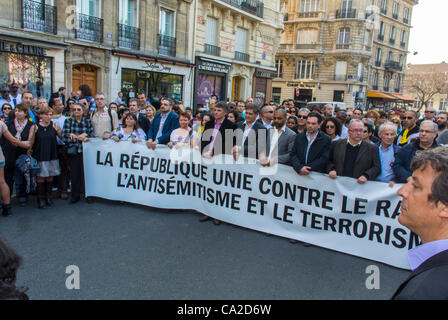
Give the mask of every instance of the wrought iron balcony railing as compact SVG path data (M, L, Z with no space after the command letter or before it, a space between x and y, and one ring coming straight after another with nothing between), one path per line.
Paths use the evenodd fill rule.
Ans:
M402 71L403 67L401 66L399 62L395 61L387 61L385 64L385 69L387 70L391 70Z
M38 31L51 34L57 34L57 7L45 4L40 2L28 0L22 0L22 28L27 29Z
M233 6L252 14L257 16L261 18L263 18L264 7L264 3L260 1L256 0L221 0Z
M299 18L315 18L319 16L319 12L299 12L298 15Z
M350 48L350 44L336 44L336 49L340 50L341 49L348 49Z
M318 44L296 44L296 49L301 50L312 49L310 50L314 49L317 49Z
M250 58L249 54L236 51L235 52L235 60L237 60L245 62L249 62Z
M204 52L208 54L216 56L220 56L221 52L221 48L217 46L208 44L205 44L204 47Z
M356 18L356 9L353 9L349 10L337 10L336 13L335 18L338 19L345 19Z
M127 48L129 49L140 50L140 41L141 29L123 24L118 23L118 43L119 47Z
M175 57L176 55L176 38L174 37L158 34L158 53L162 55L170 56Z
M404 42L400 42L400 47L405 48L406 47L406 43Z
M78 25L75 31L75 35L77 39L85 40L90 41L102 43L103 41L103 37L104 23L103 19L96 17L83 14L78 14Z

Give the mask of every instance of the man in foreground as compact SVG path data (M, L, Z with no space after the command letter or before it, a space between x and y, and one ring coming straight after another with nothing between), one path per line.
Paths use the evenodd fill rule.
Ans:
M413 173L406 184L398 190L398 194L402 197L401 210L398 221L418 235L423 243L408 252L408 259L412 272L406 281L401 284L393 296L392 300L448 300L448 194L445 189L448 184L448 147L441 147L417 153L411 165Z

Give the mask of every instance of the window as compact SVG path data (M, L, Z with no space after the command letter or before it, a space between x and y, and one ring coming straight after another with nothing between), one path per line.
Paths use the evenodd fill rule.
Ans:
M80 13L85 15L97 17L101 17L101 11L100 0L77 0L77 5L79 12Z
M405 7L404 10L403 15L403 19L405 23L408 23L409 21L409 8Z
M174 12L166 9L161 8L160 12L159 21L159 34L165 36L174 37L174 29L175 31L174 24Z
M343 91L338 90L334 90L333 101L338 102L344 102L344 100L345 92Z
M398 17L398 3L396 2L394 2L393 7L393 16L396 20Z
M388 59L387 62L391 62L393 58L393 53L391 50L388 55Z
M302 0L300 4L300 12L315 12L319 11L319 0Z
M272 98L275 103L280 104L281 94L281 88L277 88L273 87L272 90Z
M386 91L390 90L389 89L390 78L389 75L386 74L384 77L384 90Z
M378 89L378 81L379 73L377 72L375 72L373 76L373 85L374 89Z
M312 49L316 47L317 46L318 38L318 30L314 29L301 29L298 31L297 38L297 49Z
M391 40L395 41L396 33L396 28L397 27L393 26L391 28L390 36L390 40Z
M235 47L235 51L242 53L247 53L247 42L248 38L247 33L248 33L246 29L243 29L238 27L236 31L236 38Z
M207 17L206 22L206 36L205 43L211 45L216 45L217 33L217 19L213 18Z
M341 81L345 81L346 80L347 68L347 62L345 61L338 61L336 62L335 75L335 80Z
M381 21L380 25L379 36L380 40L384 40L385 29L385 25L383 21Z
M377 48L376 55L376 66L380 66L382 59L382 50L381 48Z
M314 73L314 68L315 66L313 61L307 60L300 60L296 62L296 79L313 79Z
M406 43L406 32L404 29L401 34L401 43L404 44Z
M339 30L338 40L338 44L348 44L350 41L350 28L343 28Z
M383 14L387 14L387 0L382 0L381 7L381 11Z
M119 23L125 25L134 27L138 27L138 4L137 0L120 0L119 7Z
M398 92L400 91L400 78L398 75L395 80L395 91Z
M352 10L352 5L353 1L351 0L342 0L342 4L341 9L342 14L350 13Z
M282 78L283 68L283 60L275 60L276 73L277 78Z

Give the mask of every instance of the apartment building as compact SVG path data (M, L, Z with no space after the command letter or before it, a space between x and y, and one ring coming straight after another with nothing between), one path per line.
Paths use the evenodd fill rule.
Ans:
M275 53L279 45L283 24L279 0L260 1L256 0L198 0L196 11L195 46L195 72L194 105L206 105L212 95L217 95L219 100L229 101L244 100L250 97L254 97L255 103L260 105L266 100L270 100L272 78L275 77Z
M281 2L284 18L285 30L276 58L277 76L273 81L273 97L278 103L287 98L302 101L332 101L343 102L349 107L361 106L365 107L368 103L369 89L401 92L409 38L412 9L418 2L413 0L291 0Z
M191 91L193 84L193 48L194 2L190 0L46 0L0 0L0 83L29 83L28 88L37 95L49 98L50 94L61 86L65 86L69 91L78 89L79 84L89 84L94 92L101 91L106 93L111 99L116 97L118 91L123 91L125 98L135 97L138 90L145 90L156 106L161 95L183 100L186 106L190 105L192 100Z

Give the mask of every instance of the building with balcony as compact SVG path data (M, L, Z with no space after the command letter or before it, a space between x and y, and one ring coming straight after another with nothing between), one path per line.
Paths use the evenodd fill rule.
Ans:
M120 90L124 93L125 99L136 96L137 92L144 90L156 107L161 96L166 96L178 100L182 99L187 107L192 103L191 89L193 85L193 30L190 26L194 25L194 1L189 0L22 0L0 0L1 7L0 16L0 83L29 82L29 87L36 95L48 97L61 86L65 86L69 92L78 89L80 84L89 84L94 92L103 91L113 101Z
M410 26L397 20L394 31L385 32L387 17L380 13L382 7L392 10L394 0L385 0L387 5L383 6L381 0L306 0L282 1L281 5L285 18L285 28L276 57L276 64L279 68L278 77L273 80L273 92L278 103L285 99L292 99L303 102L318 101L331 101L344 102L348 107L365 106L368 90L377 87L381 90L385 87L401 88L401 80L406 56ZM406 9L408 21L410 21L412 6L417 2L409 0L395 0L400 5L395 10ZM385 59L383 55L387 47L392 53ZM389 83L379 80L389 74ZM388 20L387 29L393 23ZM403 19L403 12L398 19Z
M256 104L261 105L270 98L271 90L271 80L275 75L275 53L278 47L281 33L283 29L283 21L278 0L261 1L257 0L197 0L195 39L195 70L194 105L206 105L212 95L217 95L219 100L229 101L244 100L254 96Z

